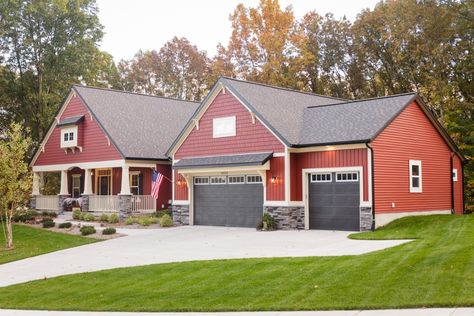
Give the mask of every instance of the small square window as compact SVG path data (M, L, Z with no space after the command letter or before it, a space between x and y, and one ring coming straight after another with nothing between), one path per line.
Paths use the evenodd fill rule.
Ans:
M214 118L213 121L213 138L227 137L232 136L236 136L236 119L235 115L230 117Z
M69 134L69 141L75 140L74 139L74 134L75 133L71 132Z

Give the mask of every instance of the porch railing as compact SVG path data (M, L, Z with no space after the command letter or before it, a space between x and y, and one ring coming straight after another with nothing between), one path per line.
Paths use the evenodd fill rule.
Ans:
M118 196L108 195L93 195L89 196L89 211L111 212L118 212L119 210L119 198Z
M150 195L133 195L131 199L131 204L132 212L151 211L155 211L156 209L156 199L155 199Z
M59 207L59 200L57 195L37 195L36 198L36 209L41 210L43 210L58 211Z

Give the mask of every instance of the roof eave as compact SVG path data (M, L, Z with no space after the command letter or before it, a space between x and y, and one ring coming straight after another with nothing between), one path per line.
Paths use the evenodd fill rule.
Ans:
M295 144L294 144L289 147L294 148L303 148L307 147L324 146L341 145L360 144L364 144L371 141L369 140L371 139L361 139L359 140L343 141L335 142L315 143Z

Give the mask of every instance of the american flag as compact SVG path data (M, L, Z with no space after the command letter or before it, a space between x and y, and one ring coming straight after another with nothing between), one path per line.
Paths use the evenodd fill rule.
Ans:
M164 177L161 173L156 171L157 170L153 170L152 179L152 183L151 194L154 199L158 199L158 197L160 186L164 178Z

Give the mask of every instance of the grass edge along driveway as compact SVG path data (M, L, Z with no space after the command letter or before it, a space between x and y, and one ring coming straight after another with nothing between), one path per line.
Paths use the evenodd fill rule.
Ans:
M3 229L0 224L0 264L6 263L39 255L91 243L99 241L95 239L61 233L54 232L42 229L30 227L22 225L14 225L13 232L14 244L15 248L11 250L6 250Z
M474 216L435 215L404 218L374 232L354 234L351 238L374 239L415 238L413 242L372 253L356 256L253 259L201 261L124 268L65 276L0 288L0 308L102 311L232 311L360 309L463 306L474 306Z

